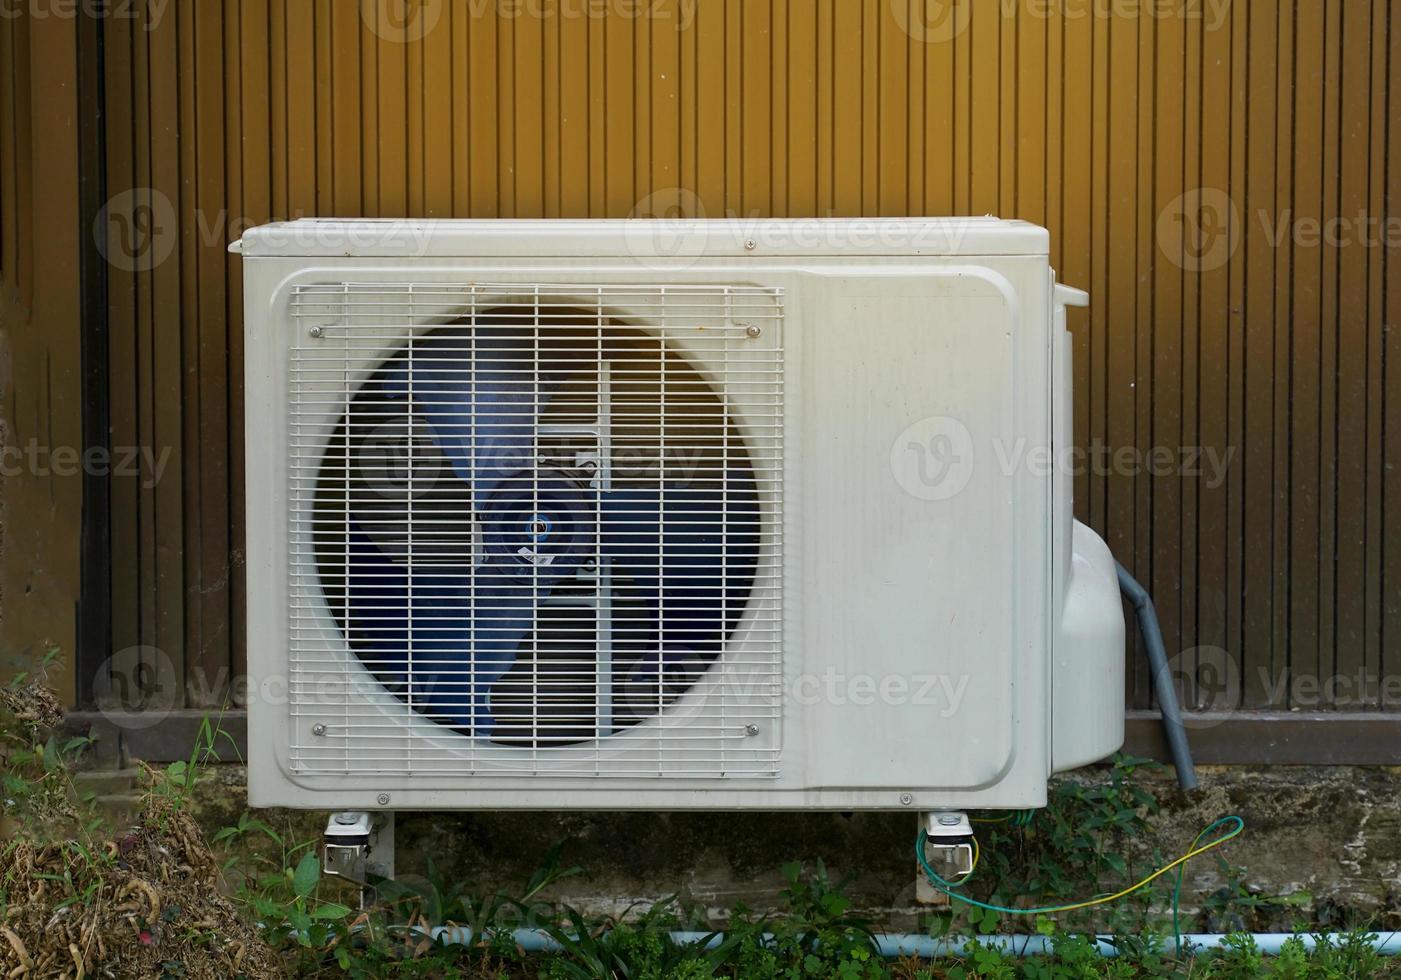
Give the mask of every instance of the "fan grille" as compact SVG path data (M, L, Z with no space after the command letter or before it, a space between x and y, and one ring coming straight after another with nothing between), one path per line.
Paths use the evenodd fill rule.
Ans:
M304 339L293 345L290 368L290 685L294 770L310 773L462 773L696 777L773 776L777 771L781 690L782 290L756 287L394 283L339 283L295 288L290 311Z

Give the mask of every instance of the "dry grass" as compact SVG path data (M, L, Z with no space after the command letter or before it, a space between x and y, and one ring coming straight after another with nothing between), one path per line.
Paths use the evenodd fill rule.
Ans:
M195 821L173 796L158 791L159 777L149 772L138 818L132 828L107 828L76 798L67 765L56 756L52 733L62 716L57 700L37 681L0 689L0 762L10 789L24 788L15 799L4 799L7 840L0 847L0 979L176 976L193 978L268 977L282 975L282 965L226 895L216 861Z

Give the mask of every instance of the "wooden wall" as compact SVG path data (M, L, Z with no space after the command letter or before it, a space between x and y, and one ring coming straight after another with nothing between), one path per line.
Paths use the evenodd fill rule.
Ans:
M222 250L248 224L297 215L610 216L681 207L709 215L1001 214L1047 224L1062 280L1090 290L1092 309L1073 313L1077 442L1098 462L1076 480L1077 511L1154 592L1170 651L1222 648L1242 663L1242 703L1309 706L1272 691L1287 669L1319 676L1401 669L1401 256L1401 229L1401 0L1184 0L1180 5L1094 0L489 0L142 0L142 19L107 22L109 190L141 189L124 205L147 216L151 262L111 273L113 442L171 451L164 478L113 487L115 646L154 658L193 687L192 703L219 698L218 679L242 664L240 263ZM1401 690L1334 698L1348 708L1394 708ZM1201 447L1225 468L1201 470L1192 447ZM1135 700L1147 704L1146 678L1134 671ZM1320 242L1314 224L1348 220Z
M0 492L3 496L3 556L0 560L0 676L56 650L68 658L69 670L51 675L63 696L73 698L71 667L79 586L79 518L82 501L77 455L81 448L78 265L77 137L74 112L75 36L73 19L16 16L22 5L0 17L0 410L4 424Z

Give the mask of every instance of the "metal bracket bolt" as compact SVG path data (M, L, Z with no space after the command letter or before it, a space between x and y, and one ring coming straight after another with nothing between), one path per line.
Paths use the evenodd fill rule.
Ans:
M973 836L972 825L965 813L957 811L935 811L926 814L925 829L927 843L934 853L935 864L942 863L951 877L962 877L973 871Z
M393 813L372 815L362 811L345 811L331 814L324 833L324 874L342 878L362 886L362 906L368 906L372 901L376 881L394 877L394 817Z

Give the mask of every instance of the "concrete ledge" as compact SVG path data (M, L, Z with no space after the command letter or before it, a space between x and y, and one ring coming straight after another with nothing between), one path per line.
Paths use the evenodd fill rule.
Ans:
M848 897L882 929L923 931L929 911L919 904L911 848L919 820L908 812L519 812L441 812L399 813L396 840L399 877L422 880L431 859L440 880L468 882L478 893L500 887L513 891L534 872L553 845L567 841L562 864L585 871L551 888L551 896L594 914L618 915L675 894L706 913L697 929L723 925L725 911L738 900L757 910L774 906L785 884L782 863L824 861L834 882L849 878ZM1239 883L1252 894L1238 897L1215 857L1205 855L1188 866L1182 896L1188 931L1288 931L1303 921L1338 928L1352 921L1368 921L1377 932L1401 929L1401 769L1379 767L1221 766L1200 766L1201 790L1186 795L1178 790L1171 768L1138 771L1134 779L1161 807L1142 834L1119 846L1134 868L1145 871L1188 849L1199 830L1220 816L1236 813L1246 821L1246 832L1217 854L1242 871ZM210 834L237 822L246 805L246 771L239 765L210 766L195 790L195 815ZM313 811L272 811L261 815L294 840L318 837L326 814ZM1058 785L1104 786L1108 778L1106 766L1092 766L1053 778ZM1166 916L1169 883L1158 889L1157 908ZM1037 821L1029 832L1042 833L1045 825Z
M199 743L201 731L206 721L216 730L214 750L221 762L242 762L247 756L247 713L241 710L217 711L191 709L181 709L157 714L133 712L71 711L65 717L65 729L72 734L94 738L93 764L105 768L126 768L134 760L158 763L188 759Z
M1401 713L1285 712L1241 712L1193 713L1188 715L1188 738L1196 764L1204 765L1401 765ZM1126 720L1125 753L1170 762L1158 712L1130 711Z

